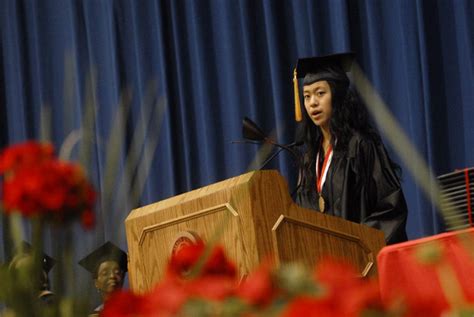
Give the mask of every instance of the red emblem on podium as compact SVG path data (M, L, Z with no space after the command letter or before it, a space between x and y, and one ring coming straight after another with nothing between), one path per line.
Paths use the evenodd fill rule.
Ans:
M196 244L202 240L198 234L192 231L183 231L178 233L171 246L171 257L173 257L179 250L185 246Z

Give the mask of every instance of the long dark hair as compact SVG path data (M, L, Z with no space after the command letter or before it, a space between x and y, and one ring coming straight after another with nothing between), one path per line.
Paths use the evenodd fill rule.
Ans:
M331 80L327 80L331 91L332 99L332 114L329 125L330 130L332 137L331 142L335 151L343 151L347 149L348 142L353 134L357 132L369 137L378 142L380 141L380 137L377 131L373 127L369 119L368 113L354 89L342 82ZM307 153L317 153L322 135L319 127L315 125L309 116L305 110L300 133L303 133L303 139L307 148Z
M360 134L371 139L377 143L381 142L380 135L371 123L366 107L364 106L355 90L346 83L332 80L327 80L332 94L332 115L329 124L329 128L332 136L331 141L335 155L343 153L347 150L348 144L352 136L356 133ZM305 110L303 120L299 129L299 139L304 141L304 169L303 174L307 176L314 176L314 162L321 143L322 134L319 127L315 125ZM393 163L392 166L399 171L399 166Z

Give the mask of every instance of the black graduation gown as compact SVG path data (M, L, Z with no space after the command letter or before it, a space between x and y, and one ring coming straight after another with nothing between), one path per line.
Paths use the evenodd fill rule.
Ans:
M386 243L391 244L408 240L405 229L407 216L407 207L398 177L392 167L387 153L383 145L359 134L355 134L348 144L347 152L342 153L335 150L322 192L325 202L325 213L341 217L347 220L368 225L384 232ZM303 174L302 183L296 194L296 202L303 207L319 211L318 199L315 176ZM315 157L310 164L315 168Z

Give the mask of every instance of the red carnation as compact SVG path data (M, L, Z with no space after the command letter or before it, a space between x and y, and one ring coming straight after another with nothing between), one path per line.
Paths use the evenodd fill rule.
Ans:
M137 314L137 313L141 304L141 297L129 291L121 290L112 294L110 298L106 302L103 309L100 314L100 316L107 317L124 317L141 316Z
M195 244L185 245L174 254L170 260L168 267L168 274L180 276L185 276L198 262L201 256L205 256L205 246L203 242L199 242ZM224 250L222 246L215 246L210 252L210 254L206 260L200 272L199 271L200 276L211 275L221 275L234 278L236 275L236 266L226 258Z
M253 272L242 282L237 291L237 296L252 305L266 305L270 303L274 297L278 292L274 285L273 281L272 274L273 265L269 262L265 262L258 268Z
M223 300L235 293L236 286L237 284L235 279L225 275L207 275L200 277L187 281L185 287L187 293L189 297L193 297L206 299L218 301Z
M48 146L44 147L34 143L14 147L12 151L6 150L0 159L3 163L4 171L8 171L8 177L4 179L3 193L5 212L19 211L25 218L40 214L45 219L60 223L80 218L85 228L91 228L95 222L92 212L95 201L95 193L91 185L86 178L85 174L79 165L54 159L50 156L52 152ZM35 155L40 156L35 161Z
M81 215L81 223L84 229L89 230L93 228L95 224L95 214L90 210L85 210Z
M383 308L379 291L379 287L377 281L360 277L354 266L340 260L335 260L329 258L321 262L316 269L316 279L325 289L325 294L323 294L321 300L325 301L334 311L339 313L344 316L359 316L364 309L369 309L382 310ZM339 300L342 298L346 299L343 301Z
M183 283L181 280L173 278L166 278L158 284L152 291L144 295L140 303L140 307L137 311L137 315L144 316L175 316L180 310L188 298L188 294L184 287Z
M54 147L49 143L41 143L33 141L28 141L26 142L10 146L0 153L0 175L9 172L14 172L20 169L36 166L54 158Z
M327 301L323 301L317 298L307 296L303 296L297 298L290 302L286 308L281 315L283 317L298 317L302 316L309 317L347 317L344 315L340 315L329 305Z

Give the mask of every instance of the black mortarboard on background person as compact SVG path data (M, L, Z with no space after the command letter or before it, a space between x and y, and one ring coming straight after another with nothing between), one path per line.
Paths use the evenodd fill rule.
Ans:
M12 260L10 264L10 267L15 266L15 265L18 260L24 256L28 256L33 254L33 248L31 244L25 241L22 241L19 247L15 251L15 255ZM41 262L42 268L46 273L47 274L51 271L52 267L56 264L56 260L51 257L42 251L40 255L42 263Z
M316 57L302 58L298 59L294 71L293 84L294 82L295 105L295 120L298 121L302 120L301 108L299 95L298 78L303 78L303 84L308 85L321 80L332 80L344 82L349 84L349 79L346 74L346 73L350 71L355 54L351 52L346 53L341 53Z
M80 265L88 271L95 277L97 277L98 269L101 263L108 261L116 261L119 265L123 272L127 272L127 253L125 252L110 241L108 241L102 245L89 254L81 260L79 262Z

